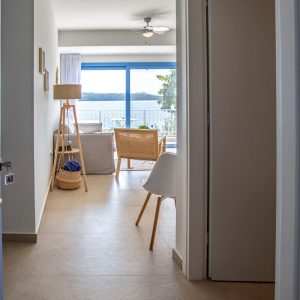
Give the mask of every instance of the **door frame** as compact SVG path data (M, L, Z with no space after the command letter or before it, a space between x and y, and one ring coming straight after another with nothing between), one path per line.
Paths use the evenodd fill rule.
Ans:
M207 95L207 73L206 24L206 0L177 0L177 83L177 106L178 110L177 121L177 151L178 159L177 186L176 232L176 241L175 252L182 260L182 270L189 280L201 280L207 278L207 176ZM189 80L195 77L199 80Z
M197 183L194 176L199 174L199 165L207 166L207 143L202 140L193 150L193 137L206 136L207 132L205 126L207 121L206 108L206 96L204 92L206 84L206 60L205 21L198 16L204 16L206 0L177 0L177 60L178 88L178 166L180 170L178 177L178 195L176 244L175 251L181 256L183 273L190 279L206 279L206 252L207 230L206 223L207 191L205 187L207 183L207 174L201 173ZM298 157L300 133L299 102L300 92L299 75L300 53L300 37L300 7L296 0L275 0L276 6L277 95L277 199L276 258L276 300L288 299L295 300L300 297L300 288L297 284L300 279L300 233L298 229L300 222L299 188L300 160ZM196 117L193 109L197 107L196 100L200 101L203 113ZM195 164L193 159L197 150L199 150ZM188 78L199 78L200 82L193 80ZM193 167L188 163L193 160Z
M276 300L288 299L293 300L299 299L300 295L300 288L299 284L300 276L300 229L299 181L300 167L299 150L300 120L299 116L300 110L299 104L300 88L299 80L300 48L299 28L300 22L300 6L297 0L276 0L276 33L277 63L277 219L276 238L277 242L276 247Z

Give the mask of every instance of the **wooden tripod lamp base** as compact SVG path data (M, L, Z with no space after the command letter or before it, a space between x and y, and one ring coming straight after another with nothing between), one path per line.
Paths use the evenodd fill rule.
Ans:
M66 112L73 111L75 123L75 128L78 147L78 151L81 165L84 184L86 193L88 190L85 167L83 156L79 130L75 105L69 104L69 99L81 99L81 85L77 84L65 84L61 85L54 85L54 99L60 99L58 100L66 99L66 103L63 104L60 109L60 116L58 129L56 138L56 142L55 146L53 167L51 177L50 189L52 192L54 188L58 158L59 153L63 159L65 154L69 154L69 151L66 151L64 146L65 144L65 120ZM60 152L59 150L60 140L62 148Z

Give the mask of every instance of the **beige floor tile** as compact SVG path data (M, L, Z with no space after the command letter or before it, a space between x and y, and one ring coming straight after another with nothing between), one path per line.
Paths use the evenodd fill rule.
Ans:
M163 241L164 241L171 251L175 248L176 241L175 240L175 235L171 232L160 232L159 234Z
M127 208L126 210L117 208L112 210L108 207L103 206L91 209L75 208L67 210L67 211L53 210L45 212L40 228L39 234L44 235L44 234L65 233L74 234L79 233L83 234L96 233L100 234L102 233L121 232L125 233L130 232L134 234L137 230L146 230L150 233L152 229L154 217L154 211L146 211L142 219L138 228L134 225L139 212L141 208L137 207ZM175 233L175 224L174 220L170 220L164 216L163 209L158 224L158 231L172 232Z
M222 282L200 281L193 282L182 279L181 280L186 291L187 289L190 299L225 300L263 300L274 300L274 284L246 283L238 283ZM264 298L261 298L262 294Z
M159 274L175 274L179 272L177 266L173 263L170 250L158 236L156 248L154 252L148 251L149 243L149 235L134 234L127 235L116 233L111 234L91 235L76 235L71 238L67 235L61 235L41 236L38 244L27 248L22 257L19 270L16 274L21 275L45 276L54 275L140 275Z
M70 294L71 282L70 278L65 277L61 276L36 276L38 277L30 276L23 277L18 276L14 277L11 283L5 287L4 292L4 299L7 300L67 300L71 299Z
M110 277L74 277L71 281L71 289L72 299L84 299L127 300L169 300L236 300L251 299L254 300L269 300L273 299L273 286L264 284L253 284L213 283L208 281L198 282L187 282L186 279L179 275L175 276L134 276L118 277L114 276ZM260 298L263 294L265 298Z
M131 198L132 205L123 204L130 201L130 197L126 194L124 198L120 197L104 201L94 201L82 200L80 202L75 199L73 207L69 197L61 197L59 203L56 208L51 202L51 209L47 207L42 220L39 233L41 234L50 233L103 233L115 231L129 231L136 230L134 224L144 200L140 201L139 196ZM161 212L158 225L158 231L163 232L171 232L175 235L175 207L172 199L166 199L161 206ZM140 228L146 229L150 232L152 230L156 201L154 197L147 208L140 224ZM49 199L48 202L54 201Z
M23 243L3 243L3 265L4 275L15 275L15 274L19 267L23 253L24 245Z
M156 203L156 198L152 198L138 227L134 223L147 194L142 185L150 171L136 171L130 172L122 171L118 182L114 176L88 176L89 192L85 193L83 188L73 191L55 191L49 194L39 232L38 244L4 243L4 277L5 299L11 300L70 299L133 300L137 299L174 300L270 300L274 298L274 284L215 283L208 281L190 282L185 279L172 259L172 249L175 243L175 221L176 211L173 199L166 199L162 204L154 250L153 252L148 251Z
M187 300L191 299L188 291L175 276L127 276L125 277L78 277L74 278L71 284L72 288L72 299L87 299L92 300L96 299L115 300L172 300L181 299Z
M228 292L229 294L229 299L238 299L238 297L241 299L246 300L250 300L254 299L257 300L274 299L274 285L272 284L243 283L237 284L238 283L233 283L231 287Z

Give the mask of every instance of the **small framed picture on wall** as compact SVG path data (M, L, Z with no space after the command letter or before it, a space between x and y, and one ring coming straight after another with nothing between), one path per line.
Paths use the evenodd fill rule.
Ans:
M45 74L45 51L41 48L39 48L39 71L41 74Z
M49 72L46 68L45 70L44 77L44 89L45 91L49 91Z

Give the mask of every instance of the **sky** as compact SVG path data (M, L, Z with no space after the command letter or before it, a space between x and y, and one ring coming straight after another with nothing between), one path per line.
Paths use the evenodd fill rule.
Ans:
M81 74L82 92L106 93L125 93L126 82L125 81L125 70L84 70ZM135 70L131 70L131 93L135 93L144 92L156 95L158 95L158 92L162 85L162 82L156 78L156 75L164 75L168 74L171 70L158 70L152 69L148 70L142 69L137 69Z

